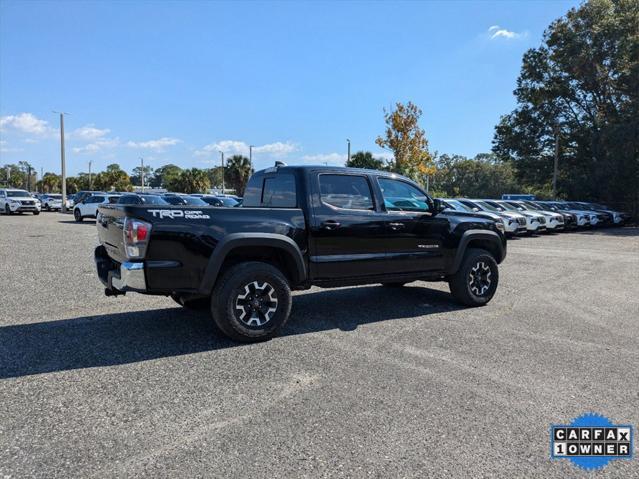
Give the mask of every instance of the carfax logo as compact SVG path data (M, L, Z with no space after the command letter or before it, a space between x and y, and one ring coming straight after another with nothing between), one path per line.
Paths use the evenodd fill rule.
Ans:
M576 465L586 469L601 469L614 459L631 459L633 451L633 429L631 425L615 425L608 418L595 414L589 413L576 418L569 425L551 425L551 459L568 459Z

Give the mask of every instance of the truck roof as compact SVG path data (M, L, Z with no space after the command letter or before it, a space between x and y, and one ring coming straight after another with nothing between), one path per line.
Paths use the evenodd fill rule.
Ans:
M274 166L257 171L253 174L264 174L278 172L290 172L298 170L304 170L315 171L319 170L328 171L334 171L363 174L372 174L393 177L404 177L401 175L393 172L382 170L349 167L325 165L285 165L281 166Z

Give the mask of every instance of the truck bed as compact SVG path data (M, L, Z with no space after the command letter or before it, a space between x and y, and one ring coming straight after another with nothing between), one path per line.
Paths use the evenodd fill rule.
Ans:
M274 233L287 236L297 244L301 251L307 251L307 239L304 215L301 209L275 208L223 208L219 207L179 206L104 205L100 207L96 224L99 239L110 259L120 264L128 261L124 244L124 217L136 218L151 224L150 238L144 262L146 281L149 292L196 291L200 288L211 255L222 238L238 233L263 234Z

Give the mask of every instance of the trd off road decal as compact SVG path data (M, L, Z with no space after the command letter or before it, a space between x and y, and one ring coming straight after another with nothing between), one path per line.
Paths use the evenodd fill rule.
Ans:
M152 210L147 210L154 216L163 219L174 219L178 218L193 219L208 219L211 217L209 215L205 214L200 210L176 210L162 209L158 210L154 209Z
M551 440L551 459L568 459L576 465L586 469L601 469L614 459L631 459L633 452L633 427L629 425L615 425L608 418L596 414L588 413L574 419L569 425L552 425L550 430Z

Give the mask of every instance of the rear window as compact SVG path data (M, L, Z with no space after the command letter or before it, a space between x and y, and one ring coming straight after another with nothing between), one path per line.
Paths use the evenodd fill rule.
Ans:
M374 210L371 190L367 179L363 176L349 175L323 174L319 176L320 194L322 202L331 206L344 209Z
M296 207L296 189L294 176L289 174L279 174L275 176L265 178L263 186L261 203L263 207L284 208L292 208Z

